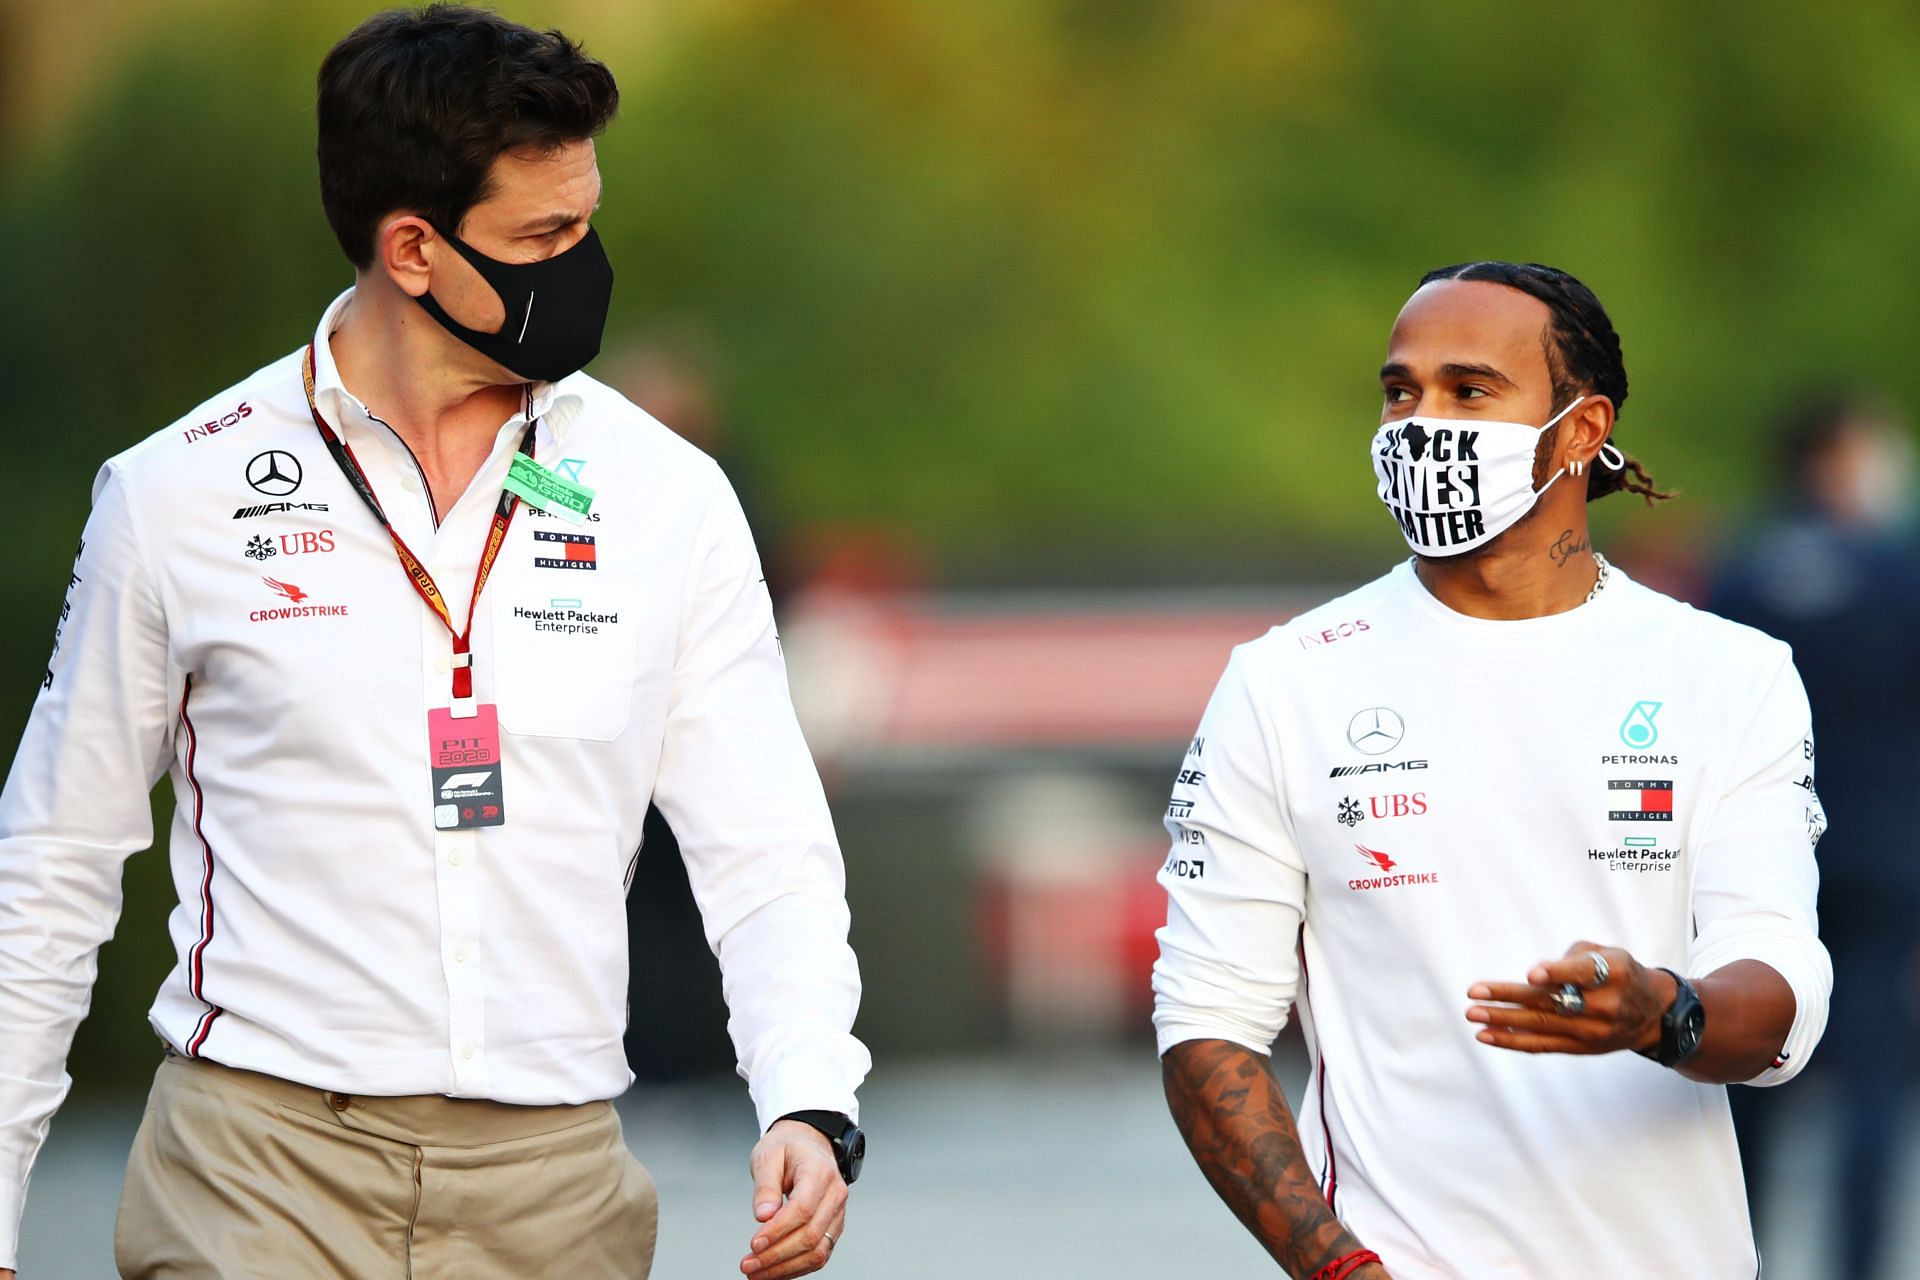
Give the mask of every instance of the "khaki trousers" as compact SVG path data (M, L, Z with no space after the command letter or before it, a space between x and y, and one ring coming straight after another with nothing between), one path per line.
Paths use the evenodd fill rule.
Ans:
M118 1269L129 1280L538 1280L644 1280L650 1269L657 1236L658 1202L651 1178L627 1150L612 1103L531 1107L431 1096L387 1098L343 1095L171 1054L160 1067L131 1155L114 1238Z

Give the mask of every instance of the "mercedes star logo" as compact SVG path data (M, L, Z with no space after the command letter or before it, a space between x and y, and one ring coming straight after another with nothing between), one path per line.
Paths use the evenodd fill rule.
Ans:
M1365 755L1378 755L1390 751L1399 745L1405 734L1405 724L1398 713L1387 707L1372 707L1359 712L1352 718L1346 735L1350 745Z
M296 491L300 486L303 474L300 461L288 451L270 450L253 456L246 469L246 480L256 491L271 496L286 496Z

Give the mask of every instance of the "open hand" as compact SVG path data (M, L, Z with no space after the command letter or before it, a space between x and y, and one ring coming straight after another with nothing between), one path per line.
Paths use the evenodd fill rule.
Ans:
M1480 982L1469 988L1470 1005L1465 1016L1472 1022L1485 1024L1476 1039L1495 1047L1529 1053L1603 1054L1623 1050L1646 1050L1659 1045L1661 1018L1676 996L1676 984L1666 972L1641 966L1627 951L1579 940L1560 959L1544 962L1530 970L1525 983ZM1577 989L1586 1006L1578 1012L1564 1011L1554 999L1569 983ZM1604 965L1596 965L1594 954L1604 957ZM1603 969L1606 982L1595 982Z
M739 1265L743 1274L755 1280L784 1280L817 1272L826 1265L844 1231L848 1189L841 1177L831 1144L821 1132L797 1120L777 1121L755 1147L749 1163L754 1177L754 1218L763 1225L750 1242L752 1251Z

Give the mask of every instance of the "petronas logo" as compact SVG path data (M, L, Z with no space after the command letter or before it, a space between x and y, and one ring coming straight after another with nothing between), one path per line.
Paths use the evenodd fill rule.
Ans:
M1636 701L1620 726L1620 739L1627 746L1641 751L1654 745L1658 738L1658 729L1654 722L1657 714L1664 704L1659 701Z

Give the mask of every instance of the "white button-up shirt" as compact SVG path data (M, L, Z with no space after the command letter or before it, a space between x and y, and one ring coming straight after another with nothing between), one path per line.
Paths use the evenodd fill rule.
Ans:
M504 825L437 831L427 740L427 712L449 706L451 635L404 574L388 537L333 461L309 415L296 350L107 464L100 473L48 672L0 803L0 1266L11 1265L28 1170L69 1080L64 1059L119 910L122 859L153 842L147 791L169 771L178 801L168 852L180 901L169 921L178 959L150 1011L153 1028L179 1051L329 1089L379 1095L435 1093L524 1104L577 1103L619 1095L632 1081L623 1054L628 968L624 907L650 799L674 828L721 972L737 1054L763 1126L796 1109L855 1110L869 1056L850 1031L859 996L840 854L819 780L792 710L769 597L742 509L717 465L616 393L583 374L534 387L535 459L595 489L591 518L578 527L521 503L473 619L474 694L498 707L504 770ZM315 335L317 407L357 456L395 529L434 575L456 622L464 620L495 505L527 418L507 420L478 476L437 521L409 448L341 384L327 344L350 293L329 307Z

